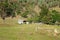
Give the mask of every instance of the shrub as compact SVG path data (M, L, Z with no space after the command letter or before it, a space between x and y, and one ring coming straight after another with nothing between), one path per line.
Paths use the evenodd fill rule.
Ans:
M40 20L39 16L36 16L32 18L32 21L35 22L40 22Z
M32 18L28 18L27 21L31 23L32 23Z
M44 4L39 8L41 8L40 17L41 15L41 19L42 17L47 15L49 11L46 5Z
M29 23L30 22L35 22L33 23L37 22L40 22L40 17L38 16L34 16L36 17L28 18Z
M53 21L60 21L60 13L55 10L52 10L52 17Z
M29 12L30 11L26 11L22 14L21 15L22 17L27 18L27 16Z

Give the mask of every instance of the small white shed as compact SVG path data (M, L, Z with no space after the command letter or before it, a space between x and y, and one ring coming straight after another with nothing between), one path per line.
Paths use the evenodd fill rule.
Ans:
M25 20L18 20L18 24L23 24L23 21Z

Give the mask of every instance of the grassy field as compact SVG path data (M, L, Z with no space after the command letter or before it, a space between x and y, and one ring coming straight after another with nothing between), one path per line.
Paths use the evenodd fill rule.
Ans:
M16 19L10 19L12 20L8 19L4 21L6 22L4 24L1 18L0 21L0 40L60 40L60 35L59 35L55 37L53 34L53 32L50 33L46 32L44 31L46 30L37 30L36 32L36 27L39 27L43 29L53 29L57 28L59 31L60 33L60 26L54 25L49 25L43 24L41 25L36 23L34 24L35 23L31 24L24 24L20 25L18 24Z

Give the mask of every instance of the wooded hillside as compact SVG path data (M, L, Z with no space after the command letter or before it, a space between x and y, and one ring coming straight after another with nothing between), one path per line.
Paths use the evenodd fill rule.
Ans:
M55 24L55 22L58 22L59 25L60 19L60 8L59 10L60 6L60 0L0 0L0 15L3 20L5 20L6 17L11 17L12 15L12 18L18 16L16 15L20 15L22 17L27 18L27 21L32 22L42 22L48 24ZM57 7L57 8L56 9L56 7ZM49 20L49 21L48 22L48 20Z

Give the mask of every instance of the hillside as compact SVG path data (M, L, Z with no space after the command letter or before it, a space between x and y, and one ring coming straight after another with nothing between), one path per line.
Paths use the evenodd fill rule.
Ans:
M7 17L12 17L13 18L16 17L18 15L21 16L22 18L27 19L27 21L29 21L29 22L42 22L47 24L55 24L56 21L60 22L59 20L60 20L60 8L59 8L60 7L60 3L59 3L60 2L59 0L4 0L2 1L2 0L0 1L0 4L1 6L0 6L0 15L3 20L5 20L5 18L7 18ZM47 19L49 19L47 20ZM49 21L48 21L49 20Z

